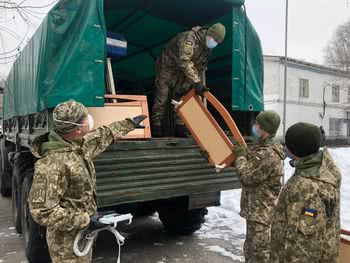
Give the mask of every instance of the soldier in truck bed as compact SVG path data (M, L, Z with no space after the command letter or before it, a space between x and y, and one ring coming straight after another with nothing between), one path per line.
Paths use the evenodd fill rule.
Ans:
M156 88L155 99L153 107L152 126L152 135L158 137L162 135L162 127L161 129L162 120L169 97L175 100L179 101L191 88L195 88L197 95L203 95L203 92L209 90L204 86L203 79L203 73L207 66L209 57L213 48L214 48L224 40L226 31L224 26L220 22L209 27L195 27L189 31L183 32L175 36L167 45L165 49L157 60L156 65L156 77L155 82ZM176 119L176 135L180 137L184 137L186 132L184 125L178 117Z

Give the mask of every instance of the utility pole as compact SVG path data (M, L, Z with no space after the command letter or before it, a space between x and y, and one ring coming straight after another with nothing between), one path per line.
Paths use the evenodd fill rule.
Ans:
M286 0L286 6L285 25L285 54L284 77L284 91L283 110L283 138L285 138L286 130L286 110L287 90L287 68L288 48L288 16L289 0ZM285 183L285 175L283 175L282 180L282 185L286 184Z
M288 50L288 18L289 0L286 0L286 6L285 25L285 59L284 64L285 62L284 69L284 91L283 110L283 138L285 137L286 131L286 109L287 91L287 68Z

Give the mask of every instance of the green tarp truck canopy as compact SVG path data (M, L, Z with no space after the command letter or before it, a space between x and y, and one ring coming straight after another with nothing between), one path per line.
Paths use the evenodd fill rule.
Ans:
M226 25L227 33L224 43L217 48L211 57L208 72L209 82L221 76L232 80L231 110L248 110L261 111L263 107L263 57L259 38L245 13L244 0L130 0L124 1L102 0L61 0L52 9L15 62L7 78L4 99L4 119L31 114L55 107L58 103L73 98L90 107L104 106L105 82L104 78L106 54L106 31L112 31L124 35L128 43L127 56L113 63L113 69L120 77L141 80L155 77L154 63L167 41L176 34L197 25L209 25L218 21ZM230 67L230 72L221 70Z

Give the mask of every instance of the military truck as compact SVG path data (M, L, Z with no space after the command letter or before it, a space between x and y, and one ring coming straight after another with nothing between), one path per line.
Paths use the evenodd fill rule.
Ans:
M211 56L206 74L206 84L231 114L243 134L249 136L252 123L257 113L263 110L263 57L259 38L247 16L243 0L151 0L147 1L139 0L118 1L112 0L60 0L51 10L14 63L6 81L3 97L0 170L0 188L2 196L12 196L12 207L13 221L17 231L23 234L25 252L30 262L49 262L44 228L34 222L28 209L27 199L33 175L35 159L30 150L31 143L36 136L46 133L53 127L52 110L59 103L73 98L88 107L105 107L106 39L108 32L124 35L127 44L127 55L112 61L112 71L118 86L116 94L146 95L151 112L154 96L155 61L167 42L176 34L198 25L204 26L219 22L226 26L227 33L224 43L216 48ZM99 209L113 208L123 213L130 212L137 216L158 211L161 222L169 233L191 234L200 228L207 212L206 207L220 205L220 191L239 188L239 179L233 168L228 168L218 174L200 154L199 148L192 138L175 138L170 105L165 127L165 137L134 140L123 140L109 147L107 151L95 160L97 175L97 195ZM208 107L225 131L225 126L216 113Z

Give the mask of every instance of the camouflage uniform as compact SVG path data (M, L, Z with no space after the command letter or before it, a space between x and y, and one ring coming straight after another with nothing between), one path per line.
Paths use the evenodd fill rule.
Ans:
M206 69L211 51L206 45L206 36L207 28L195 27L190 31L187 31L179 34L168 43L165 49L157 60L156 65L156 77L155 81L156 89L156 95L153 108L153 113L152 122L154 126L160 126L165 110L166 105L169 97L176 100L180 100L190 89L192 84L203 81L203 71Z
M61 263L90 262L90 257L76 257L73 252L73 242L78 232L88 226L91 217L96 211L96 177L93 159L107 148L111 143L134 129L136 125L130 120L125 120L101 127L85 135L82 139L70 142L63 139L54 131L39 137L34 140L32 146L32 152L38 159L35 165L35 172L29 198L30 210L33 217L36 222L47 227L47 239L50 255L53 263Z
M275 214L272 225L271 250L271 262L286 263L301 263L305 262L322 263L336 263L339 249L340 221L340 193L341 175L326 147L324 150L295 161L295 173L288 181L282 190L276 207Z
M270 234L270 228L274 209L281 186L280 180L283 175L283 163L284 155L282 146L273 135L259 142L259 144L248 151L247 157L242 156L237 159L235 163L236 168L240 176L240 180L242 185L241 204L241 210L240 215L247 220L247 227L246 240L244 246L244 254L247 263L252 263L269 262Z

